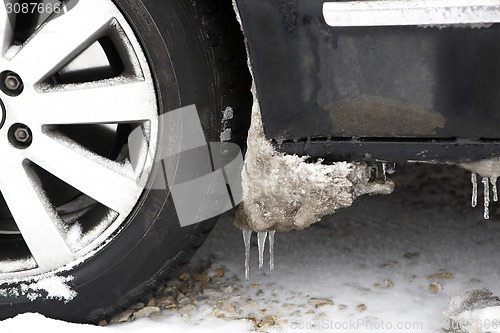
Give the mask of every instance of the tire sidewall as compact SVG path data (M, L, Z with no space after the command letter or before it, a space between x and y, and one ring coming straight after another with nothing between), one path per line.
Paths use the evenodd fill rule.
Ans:
M25 296L0 297L0 318L7 318L23 312L38 312L50 317L77 322L95 322L143 297L148 291L153 292L158 286L158 277L170 277L189 254L184 249L199 246L193 235L208 230L215 223L214 219L186 227L181 227L168 191L156 190L145 190L139 202L119 232L102 248L89 259L75 267L56 275L73 278L68 284L78 295L70 302L41 298L31 301ZM210 71L202 45L198 37L194 20L188 7L180 1L162 0L113 0L133 28L147 58L155 83L160 114L193 104L197 106L207 140L215 141L218 137L217 116L212 110L214 104L211 90ZM1 284L0 289L17 288L21 282ZM162 138L160 133L159 144Z

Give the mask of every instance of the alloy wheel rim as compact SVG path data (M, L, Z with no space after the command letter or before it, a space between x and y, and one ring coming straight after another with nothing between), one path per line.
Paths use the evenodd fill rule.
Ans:
M149 176L158 135L158 112L153 80L146 57L131 27L115 5L109 0L78 1L68 12L40 25L23 45L12 45L16 35L12 28L12 17L8 16L4 6L0 6L0 26L6 28L0 39L0 70L16 74L22 81L22 92L15 94L0 93L4 106L0 121L4 122L0 129L0 192L15 223L3 233L5 237L22 238L30 255L17 258L15 252L4 247L0 249L0 280L36 275L73 265L86 259L118 230L135 207L143 191L138 180ZM118 135L118 128L143 127L144 138L138 155L140 163L133 166L128 158L125 144L117 147L122 149L116 157L102 156L84 144L78 142L64 131L72 126L103 128ZM96 52L109 56L106 52L98 51L109 39L122 64L121 72L99 76L100 67L91 65L87 70L96 78L78 83L59 79L69 73L72 66L76 66L95 58ZM58 183L63 183L80 195L57 206L40 173ZM29 146L20 145L27 135L30 140ZM8 87L16 89L16 82L11 80ZM98 221L90 221L91 210ZM92 211L99 207L99 215Z

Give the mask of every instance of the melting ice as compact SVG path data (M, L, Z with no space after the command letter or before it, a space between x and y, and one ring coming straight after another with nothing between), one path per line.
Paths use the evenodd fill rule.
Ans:
M477 207L477 201L478 192L477 185L477 177L479 174L482 178L484 198L484 218L489 219L490 190L490 183L493 194L493 201L498 202L497 179L500 175L500 157L491 159L468 163L459 164L460 166L470 171L471 172L472 194L472 207Z
M264 255L265 245L266 239L269 239L269 267L272 272L274 269L274 249L275 231L264 232L257 232L257 239L259 258L259 269L263 269L264 265ZM250 251L250 245L251 237L253 232L250 230L243 230L242 233L244 242L245 250L245 279L249 281Z

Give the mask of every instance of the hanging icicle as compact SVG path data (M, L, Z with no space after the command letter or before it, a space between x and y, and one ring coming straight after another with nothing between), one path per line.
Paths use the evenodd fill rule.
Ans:
M275 235L276 231L257 232L257 239L259 259L259 269L263 269L264 263L264 255L266 239L267 239L269 234L269 265L270 271L273 271L275 267L274 258L274 251ZM242 233L244 242L245 250L245 278L248 282L249 279L250 263L250 257L251 241L252 231L248 230L243 230Z
M497 178L496 177L494 178L490 178L490 180L492 187L493 195L493 199L496 203L498 200L497 182Z
M472 189L472 207L476 207L477 205L477 177L476 173L471 173L471 180L473 188Z
M275 235L276 231L274 230L269 232L269 247L270 263L269 261L270 267L270 271L273 271L274 269L274 243Z
M249 269L250 249L250 244L252 232L251 230L244 230L242 231L245 249L245 278L248 282L249 278Z
M490 198L489 189L489 185L490 181L488 177L483 177L482 181L484 188L484 219L489 219L489 206Z
M265 232L258 232L257 234L258 240L258 244L259 264L259 269L263 269L264 258L264 254L265 244L267 236L267 231Z

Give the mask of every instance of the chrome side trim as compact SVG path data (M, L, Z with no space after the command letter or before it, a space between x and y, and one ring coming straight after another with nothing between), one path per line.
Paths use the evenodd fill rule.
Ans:
M323 3L323 14L327 24L334 27L390 26L463 25L480 25L500 22L500 0L381 0L369 1L327 2Z

